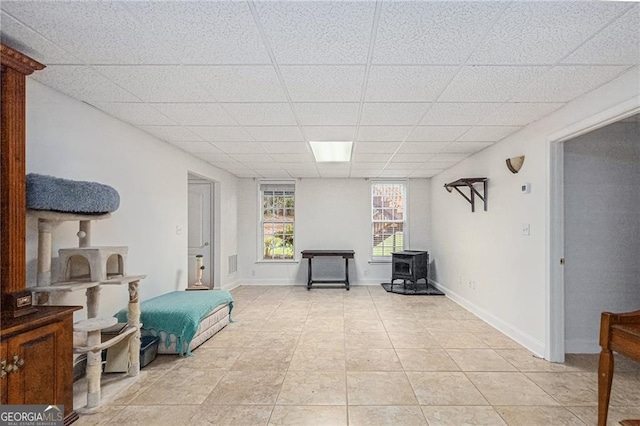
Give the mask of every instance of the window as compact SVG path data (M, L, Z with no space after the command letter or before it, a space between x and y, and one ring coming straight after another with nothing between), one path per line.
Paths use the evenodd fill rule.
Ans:
M404 182L373 182L371 187L372 237L372 259L389 259L392 252L404 250L404 234L406 227L406 186Z
M281 260L294 259L295 199L295 184L291 182L279 182L270 183L262 182L259 186L262 209L261 208L260 220L262 256L262 260Z

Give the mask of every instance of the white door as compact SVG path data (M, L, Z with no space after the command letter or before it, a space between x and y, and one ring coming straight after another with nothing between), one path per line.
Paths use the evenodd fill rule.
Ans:
M212 229L212 183L200 181L189 181L188 186L188 285L191 286L196 282L196 255L202 255L204 268L202 279L202 284L207 287L213 288L212 254L212 244L213 240Z

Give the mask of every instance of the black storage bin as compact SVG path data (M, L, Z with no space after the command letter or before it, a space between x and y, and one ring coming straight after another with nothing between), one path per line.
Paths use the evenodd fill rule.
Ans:
M154 360L157 356L158 346L160 342L160 336L141 336L140 359L140 367L143 368Z

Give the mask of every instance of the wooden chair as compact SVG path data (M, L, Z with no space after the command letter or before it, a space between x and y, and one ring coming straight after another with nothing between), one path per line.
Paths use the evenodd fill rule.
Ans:
M598 426L606 426L614 366L613 351L640 362L640 310L632 312L618 314L603 312L601 316L600 339L600 345L602 349L599 359L598 378ZM633 425L640 424L640 420L626 420L621 424Z

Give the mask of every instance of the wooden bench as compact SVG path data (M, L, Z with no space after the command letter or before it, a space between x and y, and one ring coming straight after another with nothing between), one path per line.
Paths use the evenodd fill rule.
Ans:
M598 378L598 426L605 426L607 422L608 411L614 367L613 351L640 362L640 311L618 314L603 312L601 316L600 339L600 344L602 348L599 359ZM640 424L640 420L626 420L621 424L633 425Z

